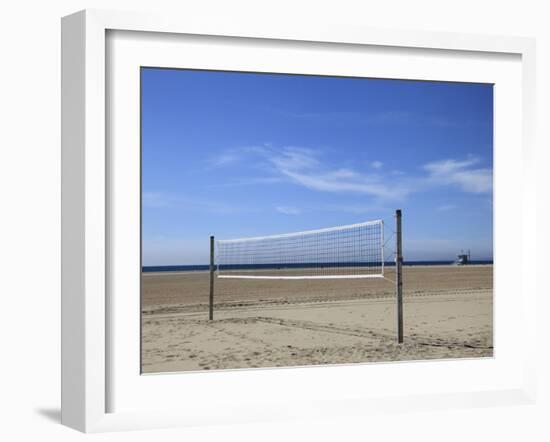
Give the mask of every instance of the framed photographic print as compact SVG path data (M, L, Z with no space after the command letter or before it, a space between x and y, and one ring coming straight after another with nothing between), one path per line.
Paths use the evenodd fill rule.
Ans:
M186 21L137 14L85 11L63 19L63 423L83 431L189 425L303 417L363 414L374 411L530 402L535 378L530 365L535 293L527 259L534 252L526 222L534 209L531 197L534 186L528 173L533 134L534 50L530 39L341 28L292 27Z
M212 71L141 67L141 113L142 373L201 370L493 356L492 226L493 84L484 84L288 74ZM415 303L407 304L407 322L403 322L403 293ZM402 211L407 215L403 240ZM401 208L396 214L389 208L398 203Z

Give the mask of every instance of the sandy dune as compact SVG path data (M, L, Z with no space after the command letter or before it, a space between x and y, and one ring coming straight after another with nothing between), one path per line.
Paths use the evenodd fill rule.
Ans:
M142 279L142 368L144 373L172 371L304 365L492 356L493 326L492 266L448 267L405 267L405 306L404 310L405 344L397 345L395 337L395 301L391 282L384 280L287 281L237 280L217 280L215 321L207 321L206 304L208 293L207 274L198 272L193 274L145 274Z

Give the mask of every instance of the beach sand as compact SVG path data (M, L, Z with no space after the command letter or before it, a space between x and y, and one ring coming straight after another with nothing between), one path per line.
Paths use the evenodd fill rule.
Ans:
M215 279L215 320L208 321L208 272L146 273L142 274L142 371L146 373L197 370L292 366L388 361L477 357L491 357L493 353L493 269L491 265L466 266L404 266L404 344L396 343L396 314L394 284L385 279L301 280L296 281ZM386 271L387 279L394 279L393 268Z

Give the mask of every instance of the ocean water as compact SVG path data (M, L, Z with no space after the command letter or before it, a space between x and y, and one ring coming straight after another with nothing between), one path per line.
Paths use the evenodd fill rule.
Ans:
M167 272L204 271L209 270L209 264L200 264L196 265L175 265L153 266L142 266L142 272ZM258 269L281 269L304 268L311 267L311 264L299 264L269 264L247 265L225 266L221 269L229 270L234 269L245 269L249 270ZM404 265L428 266L439 265L451 265L455 261L405 261ZM342 267L353 267L351 266L368 267L377 266L380 264L374 263L338 263ZM469 265L493 264L493 260L472 260ZM390 267L395 266L395 261L385 262L384 265ZM337 267L337 265L329 263L327 267Z

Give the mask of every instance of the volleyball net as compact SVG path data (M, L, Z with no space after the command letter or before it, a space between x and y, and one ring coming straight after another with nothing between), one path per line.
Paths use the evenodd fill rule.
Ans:
M382 220L374 220L355 224L284 234L236 239L216 240L215 265L217 278L282 279L314 279L367 278L384 277L384 224Z

